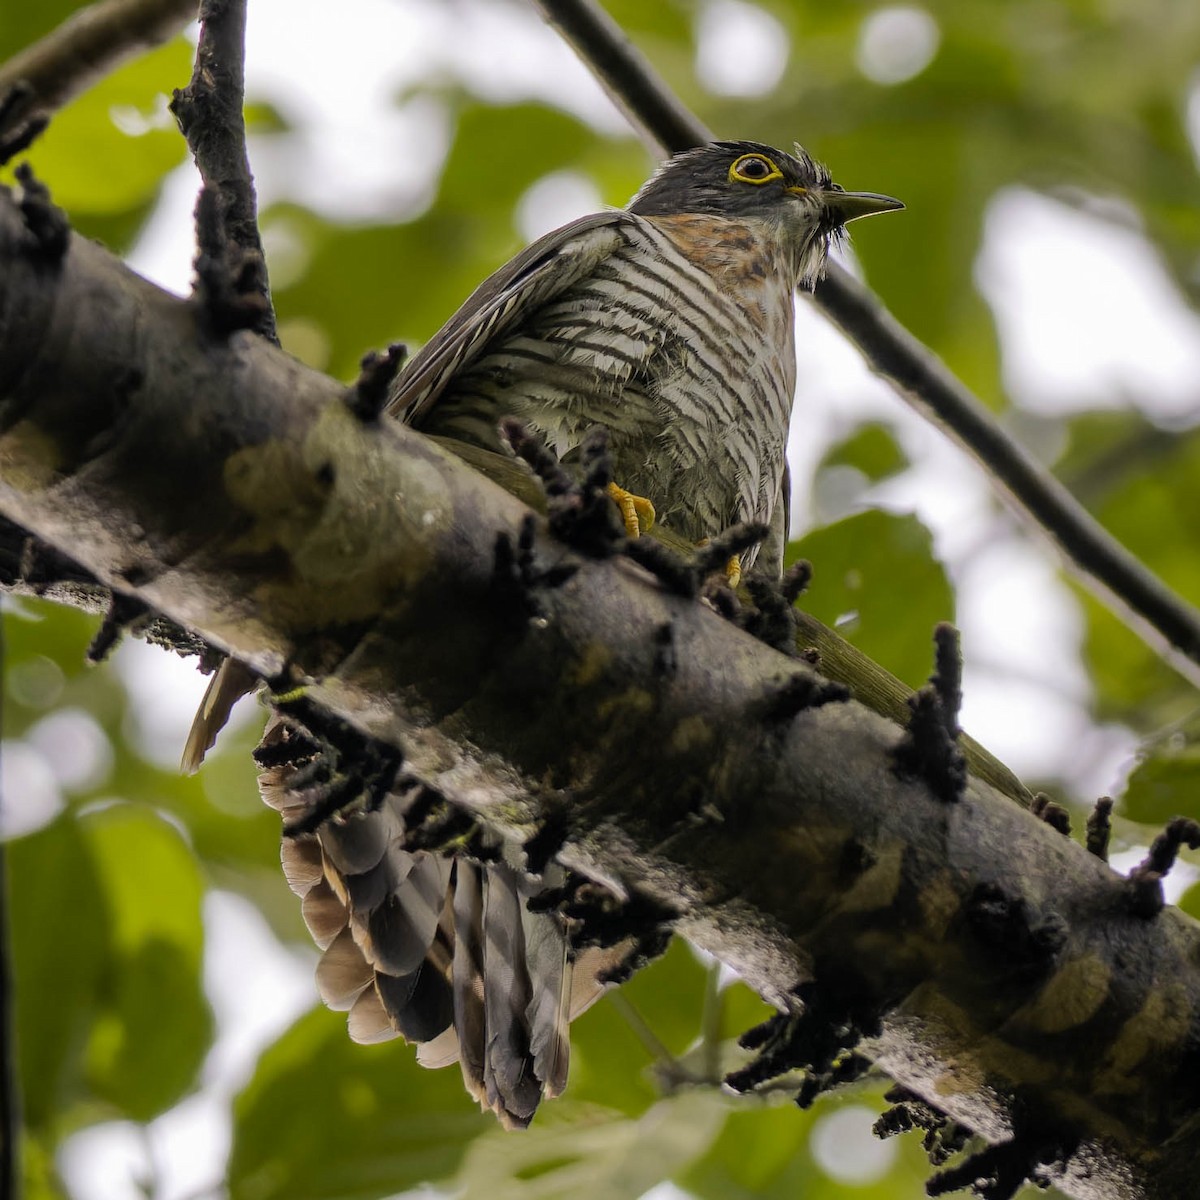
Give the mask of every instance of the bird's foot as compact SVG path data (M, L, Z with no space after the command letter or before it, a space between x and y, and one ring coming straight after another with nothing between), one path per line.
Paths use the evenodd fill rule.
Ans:
M607 489L608 493L620 509L626 533L629 538L638 538L642 532L650 531L655 521L655 509L650 500L632 493L618 486L614 483L609 483Z

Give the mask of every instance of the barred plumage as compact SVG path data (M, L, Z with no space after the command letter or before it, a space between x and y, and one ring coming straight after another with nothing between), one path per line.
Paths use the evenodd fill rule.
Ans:
M609 428L616 476L623 487L654 499L660 520L697 542L741 520L769 521L781 497L785 447L795 373L792 340L794 270L780 269L746 280L731 266L720 274L697 265L686 251L699 235L714 247L723 237L751 247L755 260L769 263L784 256L767 230L747 222L700 218L681 228L673 219L615 215L604 229L619 234L619 244L584 277L456 372L419 424L428 431L497 447L496 425L500 415L515 414L539 430L562 458L569 458L591 425Z

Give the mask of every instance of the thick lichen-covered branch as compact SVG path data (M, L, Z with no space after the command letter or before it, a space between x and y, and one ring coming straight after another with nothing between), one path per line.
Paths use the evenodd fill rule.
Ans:
M403 753L407 770L489 825L672 917L678 930L734 967L786 1015L769 1043L830 1081L853 1076L842 1050L873 1061L941 1114L1002 1144L1004 1170L1050 1173L1070 1195L1187 1197L1197 1148L1200 930L1172 908L1151 912L1101 860L974 777L947 803L912 761L895 761L906 732L690 595L678 594L620 552L598 555L564 545L529 508L429 440L347 402L346 390L245 331L220 336L192 306L154 289L86 240L64 235L43 196L20 207L5 193L0 198L0 515L68 554L101 584L188 628L319 707ZM954 687L944 652L933 685L945 709Z

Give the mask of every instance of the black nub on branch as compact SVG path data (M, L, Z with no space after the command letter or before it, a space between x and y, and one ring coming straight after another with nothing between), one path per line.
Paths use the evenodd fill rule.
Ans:
M757 639L790 657L802 657L796 646L797 617L795 603L812 579L812 566L807 560L799 560L777 581L753 575L747 580L746 587L752 603L732 617L738 625ZM810 665L815 665L815 661L810 659Z
M243 329L273 336L273 313L266 287L266 268L260 252L237 245L228 235L226 202L219 188L204 183L198 196L195 217L198 250L194 263L196 281L194 294L211 329L221 337Z
M619 964L611 968L603 975L602 982L620 985L644 966L665 952L675 923L680 916L680 912L633 888L623 900L601 886L585 880L577 880L556 906L568 923L571 945L576 949L592 946L608 948L630 940L632 945ZM544 911L547 906L544 902L536 907Z
M597 428L589 431L580 445L581 480L577 482L536 434L516 418L506 417L500 423L500 435L517 456L528 464L540 481L547 498L547 516L551 533L573 549L594 558L605 558L617 553L625 541L618 522L616 508L606 490L612 481L611 462L607 449L607 431Z
M696 551L694 566L702 578L724 569L731 559L758 544L766 537L769 531L767 526L760 522L738 523L714 537Z
M769 691L763 702L762 715L766 721L787 721L803 711L820 707L826 704L846 702L850 699L850 690L843 683L825 680L808 673L797 672Z
M1189 818L1174 818L1151 845L1149 853L1143 861L1131 870L1126 882L1129 911L1136 916L1149 919L1159 913L1165 905L1161 881L1169 873L1175 862L1181 846L1185 845L1190 849L1200 849L1200 823Z
M625 555L651 573L669 592L687 599L694 599L699 593L701 578L693 563L670 547L651 538L643 537L626 541L624 548ZM737 600L725 589L735 605Z
M539 568L535 552L537 518L530 512L523 517L515 541L507 531L497 534L494 546L492 588L500 610L509 614L519 629L524 629L530 621L544 616L543 596L545 592L561 586L577 572L579 563L570 561Z
M33 87L26 80L17 80L0 98L0 166L7 164L14 157L29 147L32 143L49 124L49 114L35 111L33 106L35 95Z
M70 240L70 225L65 213L52 202L49 191L46 186L36 179L28 163L22 163L16 168L15 175L21 186L20 209L25 226L32 237L38 254L47 262L58 263L65 254Z
M960 799L966 784L967 772L966 760L958 743L959 734L958 715L961 705L961 660L957 630L947 623L940 623L935 629L935 670L928 683L907 700L911 716L904 736L893 752L894 769L903 778L922 779L939 799L950 804Z
M795 990L804 1007L799 1014L781 1014L745 1033L738 1041L743 1048L758 1051L754 1061L725 1077L725 1085L743 1094L794 1070L803 1069L807 1076L795 1098L799 1107L808 1108L819 1095L860 1077L870 1064L853 1050L863 1037L874 1037L882 1026L878 1005L853 999L860 991L851 980L840 980L835 984L805 983Z
M1034 797L1031 806L1031 813L1040 820L1044 822L1061 834L1069 837L1071 832L1070 816L1067 809L1053 801L1046 793L1038 792Z
M970 1155L956 1166L937 1173L926 1182L926 1195L934 1197L969 1188L983 1200L1012 1200L1027 1180L1042 1189L1049 1185L1079 1147L1079 1135L1057 1121L1036 1118L1031 1113L1022 1095L1017 1095L1012 1104L1013 1135L1010 1140L986 1147Z
M102 622L86 653L87 661L94 664L102 662L114 648L122 634L147 616L151 611L147 605L137 598L114 592L111 596L109 605Z
M934 1166L939 1166L961 1150L970 1136L968 1130L952 1121L942 1112L902 1086L897 1085L884 1094L884 1099L893 1105L880 1116L873 1126L873 1133L881 1140L914 1130L924 1131L923 1148Z
M752 602L735 618L739 626L759 640L790 657L800 657L796 644L797 620L795 602L811 579L811 566L805 559L795 564L778 582L753 575L747 580L746 587Z
M369 351L361 360L359 376L344 394L344 400L351 413L364 423L372 423L379 420L388 402L390 386L407 357L407 347L400 343L391 343L384 352Z
M404 757L398 749L364 735L348 723L322 709L304 694L294 689L271 697L272 706L293 725L299 728L300 736L316 747L314 777L325 777L329 783L315 789L304 816L284 827L284 837L292 838L315 832L327 821L347 809L360 805L369 810L377 808L393 787ZM274 692L276 684L287 686L291 681L280 679L270 684Z
M1109 797L1101 797L1096 802L1086 822L1086 847L1089 853L1107 863L1112 829L1112 812L1115 802Z
M1019 896L1010 895L998 884L982 881L972 890L964 906L964 917L984 959L990 963L1003 962L1006 976L1024 984L1048 975L1053 969L1067 940L1067 930L1063 919L1052 913L1038 913Z

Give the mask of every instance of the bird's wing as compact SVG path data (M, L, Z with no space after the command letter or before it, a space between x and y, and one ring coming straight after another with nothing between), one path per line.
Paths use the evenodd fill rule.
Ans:
M638 220L622 210L586 215L538 239L483 282L405 368L394 383L386 411L406 423L420 428L424 416L437 400L451 378L481 354L493 340L510 329L522 316L557 296L593 270L605 258L627 241L627 229Z

